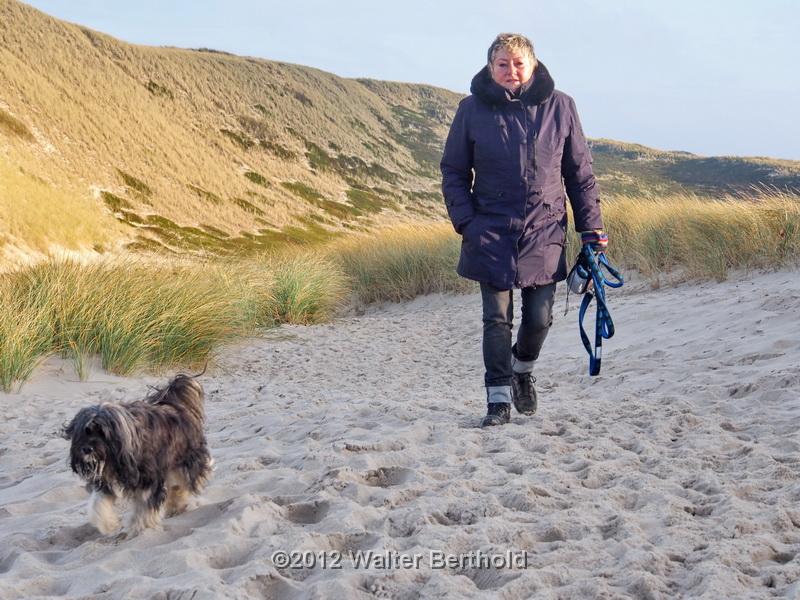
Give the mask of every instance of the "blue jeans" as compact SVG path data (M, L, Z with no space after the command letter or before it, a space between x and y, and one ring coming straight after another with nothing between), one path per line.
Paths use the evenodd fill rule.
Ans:
M517 334L516 344L512 347L513 309L513 290L500 290L486 283L481 283L483 323L483 354L485 369L485 387L510 386L512 377L512 355L521 361L533 361L537 359L553 320L552 313L556 287L555 283L542 286L521 288L522 308L521 322Z

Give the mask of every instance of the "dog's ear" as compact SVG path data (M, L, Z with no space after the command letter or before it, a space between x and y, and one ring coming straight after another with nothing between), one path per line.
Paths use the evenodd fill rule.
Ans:
M129 422L127 413L121 407L104 407L96 422L102 431L102 435L109 450L109 458L113 460L116 472L125 487L135 487L139 480L139 474L136 445L138 433L135 427Z
M124 469L125 475L126 486L131 487L135 487L139 484L140 475L137 462L132 455L125 455L122 459L122 465Z
M62 426L60 432L60 436L64 439L71 440L75 429L75 417L69 422L65 422Z
M95 436L101 438L110 444L117 436L116 428L114 424L114 415L108 411L101 408L97 416L84 424L84 433L88 436Z
M137 461L133 455L129 453L121 452L115 456L115 465L117 473L123 486L127 488L134 488L138 485L140 477Z
M71 421L62 425L61 434L62 438L70 440L79 435L90 436L98 432L98 426L95 422L95 418L98 414L100 409L96 406L92 406L80 410Z
M87 409L82 409L71 421L62 425L61 435L64 439L71 440L82 428L85 435L90 435L89 427L93 427L93 421Z

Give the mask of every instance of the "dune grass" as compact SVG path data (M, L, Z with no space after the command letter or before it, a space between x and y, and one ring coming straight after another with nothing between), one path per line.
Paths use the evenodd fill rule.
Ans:
M310 324L328 320L342 304L347 288L345 276L328 258L315 254L304 254L287 258L272 265L271 274L274 282L271 288L270 318L273 324L287 323Z
M611 240L610 256L629 269L633 269L654 280L662 273L681 267L689 277L724 280L731 269L770 268L794 264L800 254L800 197L773 192L748 198L730 197L713 201L690 195L681 195L663 199L622 197L604 204L604 217Z
M118 227L115 221L98 211L94 201L87 197L71 193L48 183L9 164L0 155L0 246L5 241L13 240L17 243L22 243L35 250L45 252L53 245L75 250L85 247L109 246L118 235Z
M1 107L0 108L0 130L12 135L17 136L26 141L34 141L34 137L25 123L16 118Z
M96 354L100 356L103 368L118 374L129 374L144 366L158 368L179 363L194 365L201 363L219 343L248 331L248 317L252 312L242 305L242 297L229 295L223 279L214 272L196 268L177 268L159 269L132 262L83 265L70 260L55 260L4 277L3 283L22 310L36 313L48 333L47 350L72 358L80 375L85 375L85 356Z
M10 391L29 378L38 363L48 351L50 347L51 333L44 315L34 306L27 305L25 301L6 288L1 288L0 294L0 387L6 391Z
M460 250L460 239L455 236L449 224L398 227L367 238L347 238L331 245L329 251L332 258L349 278L354 298L360 305L388 301L396 302L435 292L455 292L467 290L471 285L454 273Z
M283 323L314 323L328 318L344 296L344 278L324 260L297 256L276 266L268 261L264 264L201 264L156 266L133 261L82 264L71 260L54 260L0 277L0 386L8 392L29 377L38 360L50 353L71 359L80 378L88 376L88 357L98 355L104 369L123 376L145 368L157 371L177 366L201 367L215 349L229 341L254 333L259 326Z
M85 190L91 184L181 224L196 226L195 215L202 215L204 223L232 235L264 227L248 195L258 193L269 202L269 221L277 229L295 225L301 217L327 216L325 207L341 211L354 208L345 202L352 183L369 188L389 182L407 192L435 185L435 176L416 174L415 147L421 143L419 126L403 135L403 122L391 107L400 103L410 112L426 111L426 144L437 149L447 133L450 114L461 96L432 86L372 84L344 78L309 67L210 51L133 45L83 27L54 19L22 3L0 3L0 78L17 92L3 95L0 111L0 140L14 143L9 162L26 166L49 181L68 183L73 190ZM308 202L279 182L301 182L321 195L317 202ZM17 189L0 196L0 206L17 203ZM436 170L432 157L426 157L427 171ZM120 226L116 240L133 231ZM393 212L390 202L382 202L383 212ZM102 216L101 206L95 206L95 221ZM376 211L372 220L390 219Z
M339 239L320 250L287 249L254 259L237 261L144 263L131 260L89 264L57 259L0 276L0 386L8 392L26 380L42 357L55 352L72 360L80 377L88 376L88 357L98 355L105 370L124 375L144 369L158 370L200 366L223 344L281 323L312 324L329 320L343 307L388 301L399 301L434 292L461 292L475 287L454 273L461 242L447 223L382 230L369 236ZM800 197L775 193L750 199L706 200L686 195L667 199L619 198L604 203L604 216L611 239L610 258L624 270L634 269L656 282L661 273L680 268L690 277L724 279L732 268L773 268L795 265L800 254ZM570 231L567 251L570 257L578 252L576 236Z

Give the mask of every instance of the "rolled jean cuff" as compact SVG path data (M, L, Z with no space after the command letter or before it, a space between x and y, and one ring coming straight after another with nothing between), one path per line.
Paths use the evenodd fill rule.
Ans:
M525 361L520 360L516 356L512 356L512 371L515 373L532 373L534 368L535 360Z
M507 386L491 386L486 388L487 392L487 403L511 403L511 385Z

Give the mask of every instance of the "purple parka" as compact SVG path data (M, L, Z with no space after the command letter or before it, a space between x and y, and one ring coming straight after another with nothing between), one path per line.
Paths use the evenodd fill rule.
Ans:
M571 203L577 232L603 228L598 193L592 169L592 160L572 98L554 88L554 82L544 65L539 62L530 81L514 96L492 80L487 66L472 79L471 95L461 101L450 129L441 163L443 194L449 216L456 231L462 235L462 247L457 272L463 277L488 283L499 289L545 285L566 278L565 242L567 221L565 191Z

